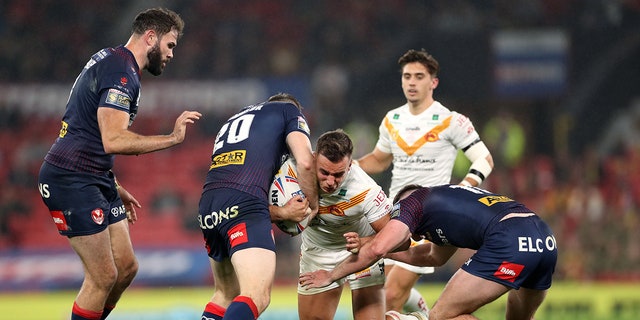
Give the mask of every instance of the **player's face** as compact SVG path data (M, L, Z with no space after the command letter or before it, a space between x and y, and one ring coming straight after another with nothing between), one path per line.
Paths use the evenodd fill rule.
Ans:
M321 154L316 155L317 176L319 185L321 190L325 193L329 194L335 192L343 181L350 168L352 162L350 157L345 157L341 160L337 162L332 162L327 158Z
M429 74L428 69L422 64L418 62L414 62L404 65L402 72L402 85L403 91L408 102L415 104L417 104L426 99L432 97L433 91L436 87L438 83L438 79L433 77Z
M176 30L172 30L172 31L159 38L156 43L150 50L147 55L148 61L147 69L152 75L157 76L161 74L169 61L173 58L173 49L177 44L177 38L178 34Z

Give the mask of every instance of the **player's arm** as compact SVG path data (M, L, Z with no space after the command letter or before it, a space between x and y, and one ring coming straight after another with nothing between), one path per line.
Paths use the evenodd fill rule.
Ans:
M97 113L97 117L103 144L106 153L115 154L140 154L147 153L168 148L180 143L184 140L186 132L186 125L192 123L201 117L201 113L194 111L184 111L176 120L173 132L166 135L158 135L146 136L140 135L128 130L129 118L129 114L121 110L108 107L99 107Z
M343 235L346 241L346 249L353 253L358 253L361 247L366 243L372 240L375 236L375 234L371 236L365 237L360 237L358 233L354 232L348 232ZM370 224L372 228L376 231L376 233L380 232L385 225L390 221L390 216L387 214Z
M338 265L332 271L322 270L300 274L299 283L303 286L310 288L322 287L327 285L352 273L356 272L365 268L381 258L387 253L406 243L409 238L410 233L407 225L397 220L391 220L385 226L373 239L363 245L358 254L353 254Z
M493 158L485 144L479 139L469 146L463 149L465 155L471 162L470 168L468 173L460 183L463 185L478 186L489 176L494 166Z
M453 246L438 246L431 242L428 242L410 247L408 250L389 253L384 257L394 260L417 266L431 266L436 267L444 265L451 257L456 252L458 248Z
M391 153L387 153L380 150L376 147L373 151L365 155L359 159L355 161L366 173L370 174L374 174L382 172L388 168L391 164L393 159L393 155Z
M298 181L301 189L307 199L308 199L312 217L317 214L318 208L318 198L317 179L315 159L312 150L310 141L307 135L301 132L293 131L287 135L286 142L292 154L296 161L296 168L298 175Z

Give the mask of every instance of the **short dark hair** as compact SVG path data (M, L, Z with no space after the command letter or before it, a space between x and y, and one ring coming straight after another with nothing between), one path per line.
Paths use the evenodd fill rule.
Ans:
M293 104L300 110L302 110L302 106L298 100L292 95L288 93L284 93L280 92L268 98L267 102L289 102Z
M399 58L398 63L402 73L402 70L406 64L416 62L418 62L425 66L429 73L433 77L437 77L439 70L439 64L437 60L430 54L424 49L422 49L419 51L411 49L404 54Z
M408 192L422 188L422 186L418 184L408 184L410 185L406 185L399 190L395 196L392 203L394 204L398 202L402 196L403 195Z
M159 7L155 8L151 8L141 12L135 17L132 28L132 32L135 34L142 34L148 30L153 30L158 34L159 38L175 29L178 33L178 38L183 35L184 26L184 22L178 14L168 9Z
M336 130L325 132L317 139L316 152L324 156L333 163L338 162L345 157L351 157L353 152L353 143L349 136L341 129L336 129Z

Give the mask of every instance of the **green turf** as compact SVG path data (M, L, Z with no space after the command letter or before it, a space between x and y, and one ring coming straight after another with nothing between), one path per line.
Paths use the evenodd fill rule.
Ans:
M536 319L640 319L640 283L617 284L595 283L555 283L538 313ZM145 289L133 288L126 292L122 301L109 319L116 320L152 319L157 320L198 319L203 308L212 293L211 288L175 288ZM54 292L8 292L0 293L0 319L44 320L42 319L67 320L76 291L56 291ZM265 320L276 319L281 320L296 319L296 293L294 287L275 287L273 293L272 302L267 311L261 318ZM476 315L482 319L504 319L504 297L478 311ZM419 289L431 305L442 289L443 284L422 285ZM336 319L350 319L350 296L345 292Z

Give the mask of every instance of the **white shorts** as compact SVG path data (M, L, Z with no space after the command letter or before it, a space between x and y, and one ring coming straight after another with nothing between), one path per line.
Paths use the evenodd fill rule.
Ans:
M385 282L384 263L382 258L371 266L363 270L350 275L342 279L336 281L327 286L320 288L307 288L301 287L298 283L297 293L304 295L312 295L327 291L342 286L347 280L352 291L353 290L378 285L383 285ZM300 269L300 273L310 272L321 269L326 270L332 270L341 262L348 258L352 253L345 250L336 251L332 250L325 250L317 248L306 248L303 243L301 247Z
M394 265L417 274L429 274L434 273L435 269L434 267L423 267L411 265L406 263L389 259L384 259L385 265L389 266ZM412 239L411 242L411 246L419 245L425 243L427 240L416 241Z

